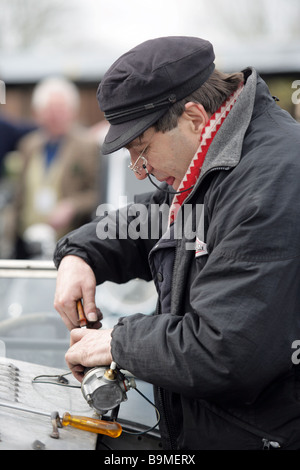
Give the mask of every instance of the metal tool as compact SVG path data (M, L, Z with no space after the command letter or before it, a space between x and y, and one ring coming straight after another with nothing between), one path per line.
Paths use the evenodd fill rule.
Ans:
M88 324L88 321L86 317L84 312L82 302L80 298L76 303L77 311L79 319L79 323L81 328L87 328Z
M69 425L82 430L100 434L107 435L114 438L119 437L122 432L122 428L119 423L93 418L82 416L76 416L69 413L66 411L61 419L57 411L51 413L11 403L0 401L0 406L24 412L45 416L51 419L53 429L50 435L53 438L59 438L58 428Z
M122 373L115 362L112 362L109 368L105 366L99 366L92 368L87 368L81 384L81 390L84 397L87 402L95 411L101 415L105 414L111 410L115 410L120 404L122 402L127 400L127 396L126 392L131 388L136 388L136 384L134 378L128 378ZM88 324L81 300L77 300L77 310L81 328L87 328Z
M62 421L62 425L65 426L70 425L76 428L83 430L100 434L104 434L111 437L116 438L120 436L122 432L122 428L120 424L114 421L108 421L97 419L80 416L75 416L70 414L66 412L63 416Z
M0 399L9 399L13 396L16 403L19 398L19 371L18 367L14 366L14 365L10 363L8 364L0 364L0 372L1 376L0 389Z
M137 388L133 377L129 378L124 375L117 367L114 361L109 368L105 367L96 367L88 370L85 374L81 384L81 391L88 404L96 411L102 415L118 407L122 402L127 400L127 396L126 392L131 388Z

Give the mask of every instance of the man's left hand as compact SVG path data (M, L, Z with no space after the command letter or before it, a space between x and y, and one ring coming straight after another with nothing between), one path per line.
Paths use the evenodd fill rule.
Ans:
M111 350L111 335L112 329L89 329L75 328L70 333L70 347L65 356L66 361L68 366L77 380L82 381L85 368L110 365L112 361Z

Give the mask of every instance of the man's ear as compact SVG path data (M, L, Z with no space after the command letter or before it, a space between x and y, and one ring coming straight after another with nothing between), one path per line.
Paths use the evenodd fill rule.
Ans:
M207 113L202 104L197 103L193 102L189 102L185 104L185 110L183 114L184 117L189 120L192 126L194 132L198 133L202 131L202 130L210 119L210 115Z

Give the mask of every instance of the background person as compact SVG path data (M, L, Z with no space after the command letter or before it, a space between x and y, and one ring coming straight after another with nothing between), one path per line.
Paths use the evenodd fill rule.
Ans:
M25 230L35 224L48 224L55 232L56 240L76 227L90 220L98 202L100 148L96 140L92 138L86 130L77 124L77 114L80 103L78 91L74 84L62 78L47 78L35 87L32 98L32 106L35 118L39 128L22 139L19 144L19 151L24 164L17 190L16 203L16 215L18 240L17 245L17 257L25 257L23 238Z
M36 128L35 124L26 120L14 120L9 118L6 114L1 112L0 115L0 227L0 258L10 258L14 256L15 220L15 216L13 204L15 190L12 172L11 157L9 166L8 162L11 152L16 150L19 142L24 136ZM18 157L16 162L20 163Z
M34 123L18 120L19 121L9 119L5 114L1 113L0 116L0 178L4 176L3 171L3 166L4 160L7 154L12 151L16 150L19 142L26 134L35 130L36 126Z

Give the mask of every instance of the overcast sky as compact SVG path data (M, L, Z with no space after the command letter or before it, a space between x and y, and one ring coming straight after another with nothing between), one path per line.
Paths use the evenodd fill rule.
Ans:
M238 66L254 65L260 53L260 64L266 56L270 57L283 46L281 57L286 57L291 48L292 58L288 60L295 63L293 50L299 51L300 33L300 0L38 0L0 0L0 66L4 72L18 52L37 50L40 58L35 65L50 67L62 54L65 60L73 61L78 56L88 59L98 57L105 69L121 54L145 40L160 36L175 35L188 35L202 37L209 40L213 43L218 63L219 58L223 59L228 49L231 59L239 58ZM235 45L240 45L243 50L236 54ZM89 67L85 62L84 66L87 71ZM14 71L15 63L9 68ZM254 55L250 56L252 50Z
M234 42L272 40L275 44L289 41L296 36L300 37L300 0L294 0L38 0L0 0L0 46L13 49L16 45L20 47L20 35L23 31L27 37L36 29L38 34L35 40L35 46L55 48L59 42L61 48L77 45L77 47L95 44L114 50L119 54L147 39L167 35L191 35L203 37L220 46Z
M212 41L216 45L239 40L258 40L269 38L276 43L288 40L299 31L299 0L165 0L72 0L81 12L80 20L83 26L86 35L104 44L122 52L149 38L168 35L192 35L201 36Z

